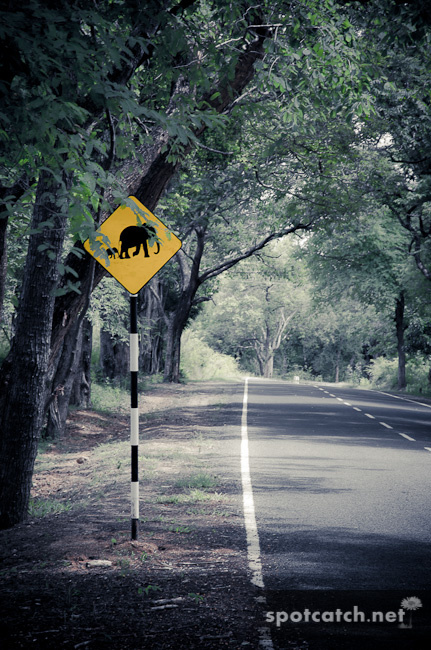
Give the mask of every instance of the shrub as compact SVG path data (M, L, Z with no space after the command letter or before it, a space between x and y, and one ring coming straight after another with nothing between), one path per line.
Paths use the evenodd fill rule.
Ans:
M431 394L430 376L430 372L431 360L420 355L416 355L408 360L406 366L406 370L407 392L414 394Z
M181 343L181 372L187 379L192 380L202 381L214 379L235 379L241 376L236 360L229 356L215 351L200 339L196 333L187 330L183 335Z
M398 359L388 359L383 357L379 357L371 361L369 368L370 379L372 386L383 388L396 388L398 381Z
M427 394L431 393L431 387L429 379L431 360L421 355L416 355L406 360L406 391L413 394ZM369 372L372 386L377 388L396 389L398 381L398 359L389 359L381 357L372 361L369 368Z

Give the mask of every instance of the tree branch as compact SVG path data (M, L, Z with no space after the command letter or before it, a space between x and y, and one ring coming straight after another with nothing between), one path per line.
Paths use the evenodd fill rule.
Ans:
M287 235L301 230L305 231L310 229L313 224L313 220L307 224L299 224L270 234L259 242L233 258L225 261L219 265L205 271L199 278L199 283L200 285L209 279L215 277L234 266L241 261L254 255L258 251L262 250L267 244L276 239L279 239Z

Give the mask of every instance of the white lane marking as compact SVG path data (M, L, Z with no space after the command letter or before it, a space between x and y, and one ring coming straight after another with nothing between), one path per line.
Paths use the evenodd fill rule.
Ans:
M247 543L248 564L252 575L250 582L259 588L264 589L264 584L262 570L261 555L259 537L256 520L253 494L251 481L249 459L248 429L247 422L248 388L249 377L245 378L243 404L241 422L241 473L243 496L243 504ZM259 647L265 648L273 650L273 645L269 628L259 628ZM264 596L260 598L260 602L267 602Z
M248 378L245 379L241 425L241 472L243 495L243 505L248 551L248 559L249 565L252 575L251 582L258 587L263 589L264 587L260 554L260 546L256 520L253 494L250 474L247 417L248 391Z
M319 388L319 389L333 397L342 402L347 406L351 406L354 410L358 412L363 412L360 408L353 406L349 403L323 389ZM407 401L424 406L431 408L431 406L410 400L406 398L396 396L385 393L381 391L375 391L385 395L406 401ZM410 441L415 441L415 439L403 433L399 433L399 435ZM384 422L379 422L379 424L388 429L393 430L393 427ZM372 414L364 413L365 416L371 419L377 419ZM431 447L424 447L425 450L431 451Z
M377 392L384 395L397 399L405 401L431 409L431 405L429 404L422 403L408 398L394 395L386 393L382 391L375 391Z
M399 435L410 441L415 441L415 439L411 437L404 433L399 433Z

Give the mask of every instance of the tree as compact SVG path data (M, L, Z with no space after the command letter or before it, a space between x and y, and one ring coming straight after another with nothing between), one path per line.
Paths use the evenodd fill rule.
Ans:
M259 256L242 262L221 281L219 289L213 297L212 303L207 304L203 313L198 319L196 327L206 342L214 347L219 351L237 358L246 358L249 350L253 351L261 376L272 377L274 369L274 355L286 337L289 330L294 326L293 322L303 314L307 298L303 285L303 278L299 263L294 264L291 257L292 244L287 240L272 241Z
M407 295L411 300L415 292L415 284L411 278L407 236L393 219L387 209L380 208L369 198L359 203L355 221L344 220L338 223L330 225L331 237L327 238L320 233L310 238L309 249L313 253L309 263L313 266L315 276L323 286L330 286L332 295L336 297L342 295L353 296L368 305L373 305L381 313L387 315L392 314L399 364L398 388L405 389L405 353L404 336L406 328L405 303Z
M431 280L430 242L431 234L431 105L429 91L429 77L431 72L430 39L431 14L427 3L411 0L391 7L390 3L374 3L373 10L364 15L363 27L370 34L369 55L375 111L360 127L370 154L374 159L372 172L367 181L367 191L373 190L376 201L389 208L393 216L407 232L410 238L409 249L418 269L427 280ZM392 31L385 28L386 20L390 13L395 14L396 26Z
M390 323L377 312L373 305L365 305L352 294L333 295L330 286L326 287L319 282L309 287L311 300L308 309L292 334L290 345L293 349L300 348L296 363L314 376L320 376L326 381L338 382L355 378L359 380L366 375L371 356L383 348L386 343ZM295 361L295 357L291 352L290 357Z
M285 214L280 219L280 207L271 204L275 218L263 224L259 209L254 209L238 214L234 225L220 222L210 230L210 218L218 215L214 215L206 213L201 223L195 223L191 230L196 239L194 250L190 248L190 242L182 249L177 257L181 278L180 293L174 308L167 320L168 324L167 344L165 368L165 380L178 382L180 363L180 340L193 306L208 300L207 296L195 297L199 288L244 260L249 258L261 251L271 242L294 232L310 228L312 224L312 216L308 222L303 223ZM205 249L209 245L212 254L207 261L216 260L201 271L201 265ZM226 245L230 253L226 254ZM242 233L242 237L238 236L238 232Z
M31 480L45 404L45 385L51 348L51 327L54 308L55 292L59 278L58 265L60 261L67 220L65 212L68 178L57 182L48 171L42 171L39 178L31 226L35 234L31 236L28 251L14 337L5 372L3 363L1 384L2 406L1 416L2 434L0 441L0 488L1 510L0 521L6 526L17 521L18 513L25 514L30 494ZM40 246L49 246L50 257L40 256Z

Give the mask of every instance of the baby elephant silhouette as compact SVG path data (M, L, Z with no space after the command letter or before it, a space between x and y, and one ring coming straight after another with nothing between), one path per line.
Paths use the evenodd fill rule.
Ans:
M120 259L130 259L129 249L135 248L134 256L138 255L142 246L145 257L149 257L148 244L148 240L157 234L155 228L146 224L139 226L128 226L120 233L120 241L121 247L119 255ZM156 242L157 249L156 249L155 254L159 253L160 249L160 244Z
M112 248L108 248L107 250L107 254L109 258L113 258L115 259L118 254L118 249L114 247Z

